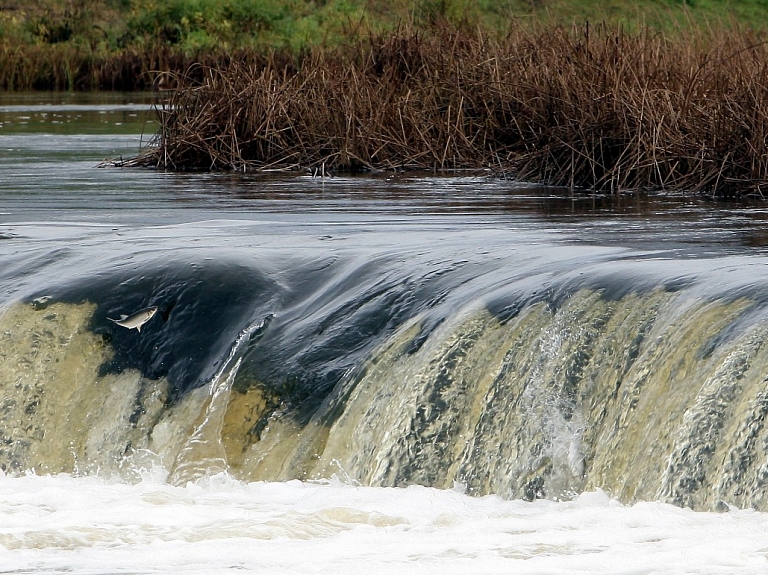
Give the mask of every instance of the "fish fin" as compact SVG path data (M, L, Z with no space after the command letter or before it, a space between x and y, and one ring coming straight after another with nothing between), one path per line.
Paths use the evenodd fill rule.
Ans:
M141 325L137 325L136 328L138 333L139 332L140 334L141 329Z

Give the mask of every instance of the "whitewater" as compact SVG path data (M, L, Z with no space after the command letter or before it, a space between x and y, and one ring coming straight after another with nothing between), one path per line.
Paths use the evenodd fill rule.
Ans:
M135 484L95 477L51 476L0 477L0 573L77 574L141 574L166 573L211 575L230 573L432 573L605 574L616 575L765 573L768 568L768 514L735 509L725 513L701 513L657 502L644 502L625 507L601 491L585 492L567 502L505 500L497 496L471 497L462 493L460 484L452 491L425 487L383 488L353 486L335 477L326 482L240 482L221 474L179 487L168 486L162 472L154 471Z

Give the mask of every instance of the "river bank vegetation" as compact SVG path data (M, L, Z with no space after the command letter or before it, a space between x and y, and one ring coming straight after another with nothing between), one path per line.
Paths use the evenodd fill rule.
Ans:
M237 52L264 53L274 50L296 53L319 46L333 47L371 33L379 34L405 27L428 28L438 21L479 27L491 33L504 33L513 21L517 25L569 25L586 21L616 24L633 33L646 26L664 33L694 27L763 26L768 12L764 0L717 1L713 0L481 0L0 0L0 90L54 89L59 90L105 89L110 90L144 90L152 87L159 71L182 71L195 62L213 65Z
M516 27L501 35L487 35L477 28L447 26L426 31L413 29L362 38L334 48L233 59L217 67L198 66L174 78L179 87L168 92L161 114L162 130L140 163L175 169L269 169L352 170L424 169L445 170L482 168L524 180L606 191L656 189L725 195L760 194L768 176L768 48L756 33L723 30L669 37L648 28L628 34L619 26L577 26Z
M480 169L525 180L605 191L657 189L722 195L762 194L768 175L768 57L761 0L737 2L681 2L562 0L326 0L320 3L303 0L35 0L12 6L14 0L0 0L0 85L5 89L160 89L160 134L135 163L173 169L307 169L314 172L420 169L439 170Z

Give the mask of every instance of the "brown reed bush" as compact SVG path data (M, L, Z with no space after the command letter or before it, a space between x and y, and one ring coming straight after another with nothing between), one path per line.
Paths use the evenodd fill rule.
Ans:
M163 44L152 45L141 49L131 48L116 52L98 52L85 45L58 44L46 45L20 45L0 41L0 89L8 91L51 90L115 90L126 91L149 90L154 88L159 75L165 76L167 72L185 70L195 63L207 66L226 66L231 60L231 54L216 51L188 55L175 47Z
M162 127L151 150L143 156L142 164L174 169L222 169L247 170L325 167L329 170L446 169L485 168L528 181L606 191L652 189L732 195L761 191L768 177L768 52L763 40L745 31L693 32L670 39L650 30L629 35L617 27L513 29L505 37L490 37L477 30L439 28L428 33L402 30L393 35L360 39L333 50L315 50L298 55L243 55L220 67L197 66L174 78L178 85L159 108Z

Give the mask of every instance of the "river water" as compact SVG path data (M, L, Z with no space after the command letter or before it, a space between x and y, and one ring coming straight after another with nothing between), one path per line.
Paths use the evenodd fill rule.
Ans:
M768 567L768 347L768 243L766 206L664 196L599 197L492 178L485 173L360 175L313 178L308 174L171 173L152 170L95 167L104 158L131 157L155 130L150 95L23 95L0 96L0 573L444 572L449 573L764 573ZM138 330L111 321L150 308Z

